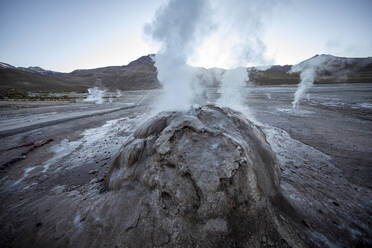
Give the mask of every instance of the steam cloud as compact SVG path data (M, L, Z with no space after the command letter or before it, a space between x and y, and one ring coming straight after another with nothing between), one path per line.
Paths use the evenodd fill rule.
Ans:
M247 69L242 67L238 67L238 68L227 70L224 74L221 81L221 88L220 90L221 96L216 103L223 106L227 106L236 110L243 112L245 112L243 106L243 101L244 101L242 93L246 84L249 79Z
M158 106L159 110L167 110L174 109L183 110L188 108L192 102L193 95L192 82L195 78L195 74L193 68L187 65L187 59L193 51L197 38L197 32L202 33L203 28L208 29L205 25L209 23L207 19L209 7L207 1L199 0L190 0L186 1L180 0L170 0L167 5L159 9L153 22L145 27L145 32L151 35L154 40L161 42L161 48L155 57L155 64L158 74L158 80L163 84L164 92L164 96L162 97Z
M228 61L227 68L235 68L241 66L247 66L248 64L261 65L272 64L273 60L267 58L266 54L266 47L261 37L265 27L265 21L269 19L272 10L276 5L276 0L264 0L260 1L252 0L220 0L218 1L212 1L213 14L213 20L215 20L216 30L214 40L221 41L227 40L228 44L221 44L218 42L215 53L207 55L209 56L217 57L223 54L224 59Z
M330 74L336 76L336 79L341 79L345 80L349 73L357 70L365 64L369 63L369 60L367 59L363 62L359 64L356 64L354 58L344 58L336 57L329 55L317 55L292 67L289 73L300 73L300 82L298 87L294 95L294 99L292 103L293 109L297 109L301 100L302 100L308 91L314 84L315 80L320 76ZM351 64L354 67L350 67Z
M274 0L258 1L248 1L234 0L232 1L221 1L222 4L217 1L216 5L224 7L219 9L215 6L216 12L220 14L223 18L219 18L219 33L222 37L233 37L229 45L232 46L228 50L228 58L233 69L226 71L221 80L221 98L216 102L223 106L227 106L240 111L250 116L250 112L244 103L245 92L246 87L249 82L249 73L247 69L239 66L246 66L249 64L265 65L274 63L265 56L266 51L266 47L261 38L262 33L264 29L264 19L268 18L272 9L276 4Z
M105 94L105 90L102 90L97 87L93 87L95 88L90 88L88 89L88 93L87 97L82 101L87 102L93 102L97 104L101 104L104 103L104 98L103 98Z
M318 56L316 57L311 59L303 62L292 67L290 71L290 73L296 73L300 72L300 80L301 80L297 89L294 95L294 99L292 103L292 108L294 109L298 108L298 105L300 101L305 95L307 92L313 85L319 71L325 64L326 60L327 61L326 57L322 56Z
M151 36L153 40L160 42L161 48L155 57L155 64L158 74L158 80L163 84L164 94L157 105L157 111L164 110L183 110L188 109L190 105L196 102L196 98L200 97L200 71L192 67L188 63L198 59L202 61L205 56L218 60L219 56L225 61L229 70L219 75L221 83L220 90L222 96L216 103L237 109L241 109L244 99L242 95L242 88L246 86L249 79L247 69L242 67L252 63L263 65L274 62L265 57L266 48L261 38L264 27L264 21L277 1L271 0L258 1L248 0L219 0L215 1L207 0L170 0L167 4L159 9L152 23L145 26L145 33Z

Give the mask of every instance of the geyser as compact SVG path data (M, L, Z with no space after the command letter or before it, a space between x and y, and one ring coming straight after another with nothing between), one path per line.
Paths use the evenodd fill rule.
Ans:
M289 73L300 73L300 80L301 80L296 91L294 95L294 99L292 102L292 108L295 109L298 107L300 101L305 95L308 91L313 85L319 71L325 64L325 63L328 59L327 57L323 56L318 56L298 64L292 67Z
M214 105L207 105L202 107L192 108L186 111L162 112L140 125L128 138L112 161L102 185L97 178L78 190L64 190L65 186L59 185L50 191L50 195L42 198L32 205L38 211L37 219L41 224L34 238L34 221L31 228L34 241L30 242L40 247L158 247L166 248L177 247L315 247L308 239L308 234L301 223L302 219L281 194L280 185L280 171L278 161L260 128L239 113L227 108L220 108ZM20 243L28 245L27 241L19 239Z
M163 86L163 94L155 106L155 112L167 110L187 110L192 104L197 103L201 90L198 82L198 70L192 67L187 63L199 60L203 61L206 57L220 59L226 62L225 66L230 68L222 77L221 89L222 97L219 104L241 110L243 109L243 97L241 97L241 90L249 79L247 71L244 67L251 63L267 64L273 62L265 58L266 48L261 38L264 27L264 23L277 1L271 0L265 0L260 2L239 0L229 1L192 0L188 1L178 0L170 0L158 10L152 23L145 26L144 30L152 39L160 44L160 49L155 57L155 65L157 69L157 76L159 81Z
M193 95L192 83L196 78L194 69L187 64L187 59L194 50L197 34L205 23L204 19L210 16L206 13L209 7L207 1L193 0L186 1L180 0L170 0L166 5L159 9L153 22L145 27L145 32L151 36L156 41L160 42L161 48L155 56L155 65L157 69L157 76L163 87L164 93L157 105L156 112L163 110L186 110L192 103Z
M121 150L113 162L106 179L106 186L115 202L116 210L127 209L121 212L105 211L96 211L102 214L97 217L114 226L110 229L121 230L115 233L121 237L106 237L107 242L120 239L120 245L127 247L149 247L149 245L163 247L295 247L302 244L290 223L290 219L283 220L284 212L278 217L279 210L277 205L286 205L286 201L281 196L279 188L280 173L277 159L266 140L263 132L251 122L238 113L230 109L208 105L203 107L192 109L187 112L163 112L152 118L139 127ZM280 204L272 204L279 199ZM109 243L101 243L101 245L112 245Z
M322 54L323 55L317 55L307 60L293 66L289 72L290 73L300 73L300 82L296 91L294 95L294 99L292 103L293 110L294 109L298 108L300 102L305 96L309 89L313 86L316 79L320 76L329 75L331 74L336 76L336 79L340 78L344 80L346 79L349 73L357 71L361 67L369 63L369 61L365 60L356 64L355 59L351 58L345 58Z
M105 94L105 91L98 88L99 87L93 87L95 88L90 88L88 89L88 93L87 97L82 101L87 102L93 102L97 104L101 104L104 103L104 99L103 98Z

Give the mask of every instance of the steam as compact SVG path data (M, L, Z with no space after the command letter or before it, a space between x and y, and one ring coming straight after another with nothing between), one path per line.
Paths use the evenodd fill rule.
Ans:
M193 102L198 105L208 104L214 102L216 98L216 95L212 93L214 91L211 89L215 89L219 87L220 87L223 76L226 70L218 68L212 68L208 69L202 68L196 68L197 72L196 75L197 79L194 83L194 93L195 93Z
M122 96L122 94L121 90L117 89L116 92L116 97L118 97L118 98Z
M272 60L267 58L266 54L266 47L261 38L264 28L264 19L268 18L272 9L276 2L271 0L259 1L248 1L235 0L231 1L222 1L222 7L218 11L224 18L220 18L219 29L221 37L233 37L229 45L228 55L230 63L230 70L226 71L222 78L220 91L221 97L217 102L218 104L232 108L242 112L247 115L251 115L247 105L245 103L245 97L248 91L247 88L252 83L249 79L249 73L247 68L240 67L252 64L257 64L261 66L272 64Z
M357 70L362 66L370 62L366 59L358 64L355 59L351 58L346 58L336 57L329 55L317 55L292 67L289 73L300 73L300 82L296 91L294 95L294 99L292 103L293 109L297 109L301 100L305 97L309 89L313 86L315 81L321 76L326 80L347 80L348 74ZM330 76L327 79L327 75L332 75Z
M265 29L266 21L270 19L271 12L276 5L276 0L263 0L259 1L253 0L221 0L219 1L213 1L214 19L217 23L217 29L215 33L218 41L223 41L227 40L228 44L220 44L215 48L217 49L212 57L219 57L223 52L223 56L229 63L225 65L229 68L234 68L242 66L255 65L262 65L273 64L273 60L266 56L266 46L262 39L263 34Z
M243 112L243 105L244 99L242 94L246 85L246 83L249 79L247 69L242 67L238 67L238 68L227 70L224 74L222 78L220 91L221 97L217 100L217 104L229 107L239 111Z
M300 80L301 80L297 89L294 95L294 99L292 103L292 108L294 109L298 108L298 105L300 101L305 95L307 92L313 85L318 73L319 69L321 69L325 61L325 57L317 57L316 59L310 60L304 62L296 65L291 68L290 73L296 73L300 72Z
M105 94L105 91L98 88L99 87L95 87L93 88L89 88L88 90L88 94L86 98L86 99L82 100L85 102L93 102L97 104L101 104L104 103L104 99L103 98Z
M145 32L150 35L155 40L161 43L161 48L155 57L155 64L158 74L158 80L163 84L164 94L158 104L157 109L162 110L187 110L192 103L193 97L193 91L192 82L196 79L195 70L187 64L187 60L193 51L197 41L197 35L199 40L203 34L203 29L207 30L209 28L204 25L209 23L207 19L208 17L209 6L207 1L199 0L170 0L168 4L159 9L153 22L145 27Z
M250 0L219 0L215 1L207 0L171 0L158 10L152 23L145 26L145 32L154 40L160 43L161 47L155 57L155 64L158 74L158 79L163 86L164 92L157 106L155 111L168 110L185 110L198 101L207 92L201 89L201 80L205 81L208 76L200 76L200 70L190 66L206 58L216 58L216 65L210 66L219 66L218 61L224 61L224 67L229 68L223 73L217 74L220 80L221 99L217 101L220 105L232 107L236 109L242 109L244 98L241 94L249 81L249 76L246 67L250 64L266 65L274 62L266 57L266 47L261 38L265 26L264 24L277 0L254 1ZM214 84L211 82L203 85Z

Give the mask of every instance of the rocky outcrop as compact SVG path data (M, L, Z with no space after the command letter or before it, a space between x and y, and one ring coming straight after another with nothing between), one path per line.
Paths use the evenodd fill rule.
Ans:
M81 186L77 185L57 185L46 194L36 198L20 208L23 215L17 222L11 221L18 212L13 212L13 215L3 214L4 223L11 223L0 228L2 247L126 247L289 247L322 247L309 242L310 225L301 218L282 195L280 189L280 172L277 159L260 128L233 110L208 105L185 112L171 112L161 113L139 126L122 147L110 166L104 182L96 178ZM80 169L76 171L63 171L63 180L71 180L71 174L82 173ZM85 168L87 174L94 174L98 171Z
M290 211L290 206L283 200L279 191L280 173L277 159L266 140L262 131L251 122L232 110L210 105L191 110L187 113L173 112L161 113L140 126L120 151L112 165L106 179L106 188L118 197L129 199L120 203L125 210L119 218L123 220L121 232L120 245L127 247L302 247L304 245L283 210Z

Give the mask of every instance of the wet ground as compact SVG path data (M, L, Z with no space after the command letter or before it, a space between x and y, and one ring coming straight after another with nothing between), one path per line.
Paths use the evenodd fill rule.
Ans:
M277 153L282 166L282 188L288 198L303 216L304 220L303 225L320 246L339 247L363 247L363 238L371 239L372 231L372 186L371 182L372 176L372 85L360 84L358 85L324 85L313 88L301 104L300 109L293 111L288 100L293 94L295 88L290 87L259 88L251 90L251 96L248 101L256 120L270 127L264 128L269 142Z
M321 247L362 247L371 241L372 227L372 84L355 84L351 85L323 85L312 88L296 111L292 110L291 105L295 86L257 87L244 89L245 106L249 109L249 117L262 127L281 164L282 174L281 186L284 194L303 218L303 227L315 244ZM43 216L59 207L58 201L44 208L42 202L46 202L56 195L72 201L83 200L90 194L101 194L103 190L102 181L110 163L122 144L137 125L149 116L159 90L126 92L109 103L99 104L80 102L41 102L37 103L17 102L0 102L0 145L2 143L0 159L0 195L1 247L20 246L27 247L39 240L38 231L45 227ZM58 224L49 230L50 236L58 232ZM215 91L211 90L209 94L215 97ZM71 216L77 210L71 209ZM79 220L75 228L79 228Z

